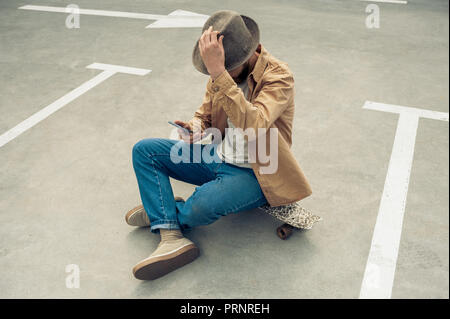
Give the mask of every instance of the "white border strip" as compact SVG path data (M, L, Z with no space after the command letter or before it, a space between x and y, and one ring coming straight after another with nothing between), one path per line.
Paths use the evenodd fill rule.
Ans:
M360 1L376 3L382 3L399 4L407 4L408 2L409 1L397 0L360 0Z

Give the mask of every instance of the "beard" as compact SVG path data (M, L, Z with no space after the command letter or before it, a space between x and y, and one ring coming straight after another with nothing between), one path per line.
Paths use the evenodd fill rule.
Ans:
M234 79L236 83L242 83L248 77L249 69L249 63L248 60L245 64L243 69L239 75L235 78Z

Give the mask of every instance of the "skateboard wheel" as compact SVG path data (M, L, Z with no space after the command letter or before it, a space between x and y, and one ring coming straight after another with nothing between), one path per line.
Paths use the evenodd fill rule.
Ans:
M288 224L283 224L277 228L277 233L278 237L284 240L285 240L291 236L293 230L293 226L292 226Z

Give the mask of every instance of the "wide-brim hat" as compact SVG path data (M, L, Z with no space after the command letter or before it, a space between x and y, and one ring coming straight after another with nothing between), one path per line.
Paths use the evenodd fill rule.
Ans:
M216 12L208 18L202 29L202 33L211 26L214 31L219 31L218 37L224 34L223 42L225 57L225 69L229 71L234 69L245 63L254 53L260 41L260 35L257 23L251 18L230 10L222 10ZM209 74L200 54L199 45L199 38L195 45L192 55L192 60L196 69L202 73L209 75Z

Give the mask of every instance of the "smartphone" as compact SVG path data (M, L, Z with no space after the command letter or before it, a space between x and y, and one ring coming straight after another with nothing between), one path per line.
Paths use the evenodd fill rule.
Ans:
M168 123L182 130L187 134L191 134L193 133L192 131L177 124L171 121L168 121Z

